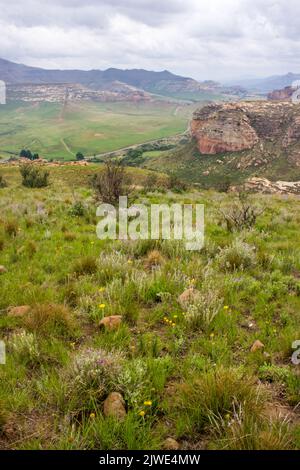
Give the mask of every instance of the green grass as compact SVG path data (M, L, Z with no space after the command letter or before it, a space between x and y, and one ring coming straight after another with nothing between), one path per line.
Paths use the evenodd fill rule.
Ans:
M115 150L125 147L177 134L185 130L192 111L192 107L157 101L152 103L69 103L66 109L62 111L62 105L53 103L12 103L0 108L0 156L7 157L13 154L18 154L22 148L28 148L47 159L70 160L80 151L87 156Z
M0 169L9 187L0 189L0 262L8 271L0 275L0 336L7 346L7 363L0 366L0 449L163 449L166 437L176 438L182 449L299 449L300 422L299 415L299 370L291 361L293 341L300 339L300 275L299 202L296 197L254 195L251 204L266 208L253 227L239 232L228 232L219 210L233 206L235 195L193 190L180 194L165 191L148 193L136 187L131 201L148 203L199 202L206 206L206 244L200 252L187 252L182 242L158 241L113 242L97 240L95 230L97 221L92 191L88 185L88 176L98 170L98 166L50 168L50 187L38 189L22 188L18 169L6 166ZM123 422L103 416L103 403L108 394L117 391L125 398L127 415ZM106 315L123 315L122 326L115 331L100 330L99 321ZM191 285L199 291L197 300L183 308L177 298ZM130 168L136 186L142 186L146 179L146 171ZM9 308L27 305L31 308L24 317L11 317ZM264 343L264 349L251 354L250 348L257 339Z

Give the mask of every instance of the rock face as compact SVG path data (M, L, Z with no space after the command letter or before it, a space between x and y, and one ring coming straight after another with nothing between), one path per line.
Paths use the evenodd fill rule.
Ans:
M200 153L205 154L214 154L239 151L252 148L258 141L258 137L255 130L251 126L248 116L240 108L235 105L210 105L195 113L191 125L191 133L197 140Z
M259 192L267 194L300 194L300 181L294 182L290 182L282 181L272 182L265 178L255 177L248 179L244 185L244 189L255 192Z
M261 147L266 142L272 142L277 141L281 148L285 149L299 140L300 136L300 106L288 102L276 103L264 101L259 101L255 102L245 102L208 105L195 112L190 127L191 135L196 141L199 152L205 155L214 155L229 152L239 152Z
M121 394L117 392L112 392L106 399L104 402L104 407L103 411L105 416L107 417L111 416L116 418L120 420L124 419L126 415L125 403L123 398Z
M295 90L296 89L291 86L288 86L283 89L279 90L275 90L272 92L268 94L268 99L272 101L290 101Z

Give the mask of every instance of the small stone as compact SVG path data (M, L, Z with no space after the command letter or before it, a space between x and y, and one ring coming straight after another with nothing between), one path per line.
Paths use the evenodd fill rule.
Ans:
M3 265L0 265L0 274L4 274L8 271L7 270Z
M251 352L256 352L260 350L264 349L265 346L260 340L256 340L252 346L251 348Z
M116 316L111 316L105 317L101 320L99 324L100 328L103 328L111 331L114 330L118 329L122 322L122 316L118 315L114 315Z
M163 448L166 450L178 450L180 447L179 443L176 440L172 438L168 438L164 441Z
M19 306L10 308L8 312L8 316L13 317L22 317L26 315L30 312L31 308L30 306L26 305L22 306Z
M200 293L197 289L191 288L189 288L180 295L178 299L178 302L182 308L185 308L191 304L195 303L197 300L200 294Z
M126 415L125 402L121 394L117 392L112 392L106 399L104 402L104 415L107 417L111 416L116 418L120 420L124 419Z

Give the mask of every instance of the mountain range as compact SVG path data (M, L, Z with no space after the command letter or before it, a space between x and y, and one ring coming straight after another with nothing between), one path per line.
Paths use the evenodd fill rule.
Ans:
M158 72L139 69L123 70L114 68L110 68L106 70L50 70L14 63L4 59L0 59L0 79L6 82L9 87L13 87L14 94L20 97L19 88L29 85L58 85L65 84L80 85L85 88L80 93L86 95L87 90L92 90L104 93L118 93L115 88L122 89L123 96L127 93L129 97L137 91L145 93L145 99L149 98L148 94L160 95L166 97L195 101L209 99L219 98L225 95L243 95L245 91L238 87L224 87L220 84L213 81L209 81L199 82L191 78L176 75L166 70ZM31 87L31 93L35 92ZM99 95L92 95L99 98Z

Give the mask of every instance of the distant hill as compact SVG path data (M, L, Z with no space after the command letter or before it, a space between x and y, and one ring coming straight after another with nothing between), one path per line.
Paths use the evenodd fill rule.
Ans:
M288 73L284 75L278 75L265 78L257 79L253 79L241 80L237 83L246 89L250 90L263 93L265 94L273 91L274 90L279 90L283 89L292 85L295 80L300 80L300 74L292 73ZM232 82L231 85L235 85L235 82Z
M220 98L231 94L236 96L243 95L245 91L238 87L228 88L224 89L220 84L211 81L207 81L202 83L188 77L183 77L172 73L166 70L158 72L140 69L124 70L114 68L110 68L106 70L91 70L87 71L79 70L50 70L14 63L0 58L0 79L11 85L21 85L28 84L32 85L75 84L81 85L92 90L109 92L115 89L116 83L125 85L150 93L178 99L184 99L194 101L200 101ZM135 90L128 90L129 94Z

